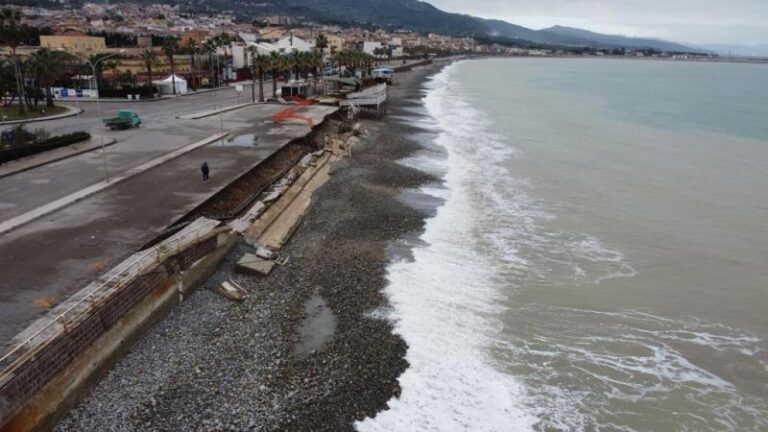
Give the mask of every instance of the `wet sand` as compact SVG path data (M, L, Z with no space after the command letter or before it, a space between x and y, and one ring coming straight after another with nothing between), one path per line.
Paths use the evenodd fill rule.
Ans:
M429 211L404 204L400 191L435 181L430 175L395 163L420 148L415 135L420 132L393 117L414 115L409 109L420 105L420 87L426 77L435 73L444 65L436 64L399 75L399 84L393 87L389 118L362 121L369 134L353 149L353 157L334 164L329 182L316 192L312 208L282 253L291 259L265 279L234 273L234 263L250 248L241 241L209 280L142 339L58 426L59 431L100 430L353 430L354 422L383 410L391 397L399 395L398 377L407 367L405 342L393 334L391 324L375 316L389 305L380 290L385 286L385 268L393 252L392 241L420 234ZM216 294L217 284L231 278L247 289L249 296L244 303L233 303Z

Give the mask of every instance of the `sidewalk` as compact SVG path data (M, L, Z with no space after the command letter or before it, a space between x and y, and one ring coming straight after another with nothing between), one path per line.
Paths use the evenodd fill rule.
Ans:
M92 137L87 141L51 150L2 164L0 164L0 178L1 178L64 159L101 148L101 136L97 135ZM104 147L110 146L117 141L111 138L104 139Z
M199 112L191 114L183 115L176 117L179 119L191 119L193 120L211 116L217 114L235 110L249 106L254 104L251 102L245 103L224 107L217 109Z
M75 116L80 114L84 111L80 108L73 107L68 105L60 104L59 106L66 108L67 112L61 114L50 116L39 117L30 119L17 120L5 121L0 121L0 126L20 124L23 123L27 123L45 121L53 120Z
M88 197L103 190L116 185L125 180L142 173L182 155L214 142L225 137L228 133L219 133L212 136L174 151L130 170L123 174L95 184L30 211L0 223L0 235L4 234L19 227Z
M129 99L127 98L100 98L98 102L119 102L132 103L155 102L163 100L171 100L177 97L182 97L193 96L213 92L217 90L224 90L232 88L238 84L243 84L243 82L229 84L215 88L208 88L200 90L192 91L183 94L175 95L164 95L154 98ZM98 101L95 99L81 99L77 102L81 102L94 103ZM251 85L249 81L247 85Z

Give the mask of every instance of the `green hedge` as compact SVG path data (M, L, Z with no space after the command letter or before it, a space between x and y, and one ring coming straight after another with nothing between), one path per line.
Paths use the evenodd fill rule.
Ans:
M83 131L80 131L69 134L55 136L40 142L23 146L0 151L0 163L8 162L13 160L62 147L70 145L90 139L91 135L87 132Z

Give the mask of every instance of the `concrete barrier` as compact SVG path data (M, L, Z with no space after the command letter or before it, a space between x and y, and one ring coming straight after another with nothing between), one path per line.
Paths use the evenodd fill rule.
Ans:
M137 253L96 282L91 284L15 338L16 348L0 360L0 431L23 431L52 429L62 414L75 405L84 392L140 337L175 304L179 302L212 273L236 241L236 235L227 227L218 227L218 221L201 218L174 236L147 250Z

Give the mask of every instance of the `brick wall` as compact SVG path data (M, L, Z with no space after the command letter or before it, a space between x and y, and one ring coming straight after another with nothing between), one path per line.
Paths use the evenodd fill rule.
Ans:
M152 291L174 276L177 271L187 269L194 263L216 249L217 244L216 235L188 248L176 255L168 258L162 263L112 293L109 297L98 302L91 313L80 317L79 321L69 324L67 332L56 337L40 348L34 355L27 358L15 371L0 382L0 427L25 405L28 400L71 363L85 350Z

